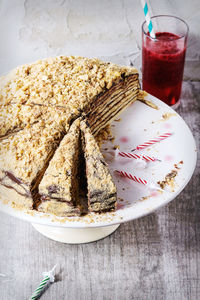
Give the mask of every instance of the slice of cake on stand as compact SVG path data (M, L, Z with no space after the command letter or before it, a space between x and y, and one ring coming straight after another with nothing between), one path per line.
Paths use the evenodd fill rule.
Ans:
M86 168L87 188L88 193L87 194L89 211L96 212L110 211L115 209L117 198L117 190L107 165L96 141L89 128L83 120L81 123L81 133L82 145L85 161Z
M69 130L66 136L64 137L56 151L54 156L45 172L41 182L39 186L39 198L41 202L38 207L38 210L41 211L54 214L58 216L69 216L80 215L79 194L78 169L79 165L80 147L80 121L78 118L72 125Z

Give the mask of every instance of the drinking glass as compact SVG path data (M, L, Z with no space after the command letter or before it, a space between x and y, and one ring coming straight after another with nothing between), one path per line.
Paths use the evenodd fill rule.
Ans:
M165 102L167 104L176 108L179 104L182 84L184 65L188 34L189 28L185 21L177 17L168 15L159 15L151 18L156 38L151 37L148 31L148 27L146 21L142 24L142 70L143 90Z

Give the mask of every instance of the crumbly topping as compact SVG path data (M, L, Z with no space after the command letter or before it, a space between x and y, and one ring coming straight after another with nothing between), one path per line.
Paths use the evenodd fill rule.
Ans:
M36 105L22 105L18 103L16 104L12 104L1 107L0 116L0 137L8 134L14 131L18 131L26 126L34 124L40 120L44 120L46 124L50 124L54 122L58 125L63 123L63 126L68 123L80 113L76 110L74 110L69 107L65 108L59 107L52 107Z
M15 103L21 103L32 104L30 103L57 105L58 106L65 106L68 102L72 103L70 105L76 108L82 109L89 99L93 98L104 90L110 88L114 82L118 82L124 76L138 73L135 68L125 67L120 67L111 63L106 63L94 58L92 59L81 57L70 57L60 56L58 57L43 59L31 64L24 65L19 67L10 75L8 77L13 79L7 81L0 89L0 100L1 104Z
M41 119L39 122L31 127L29 124L25 127L25 129L10 137L4 140L0 144L0 170L10 171L17 177L23 179L26 184L30 185L38 173L38 171L42 169L46 161L51 154L58 145L63 133L66 129L61 125L54 122L47 124Z

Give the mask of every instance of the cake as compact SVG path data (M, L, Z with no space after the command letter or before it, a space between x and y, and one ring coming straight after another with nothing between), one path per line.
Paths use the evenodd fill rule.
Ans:
M135 68L124 67L94 59L79 57L72 57L59 56L59 57L43 59L34 63L21 66L0 79L0 192L2 196L8 198L16 205L22 205L24 208L46 210L49 202L57 204L62 197L63 208L59 211L55 209L58 215L70 215L70 208L73 214L79 214L79 210L83 210L88 192L89 204L88 209L98 211L113 209L116 198L114 185L108 187L105 194L101 190L101 196L92 194L96 184L91 185L93 173L88 171L96 161L91 162L86 154L90 152L89 143L96 153L96 158L100 167L106 175L107 166L103 169L104 163L100 163L100 153L94 139L102 129L114 119L120 112L137 99L139 88L138 73ZM70 170L76 173L83 188L78 191L80 203L76 201L77 195L72 194L68 197L68 192L60 182L64 179L63 175L68 167L63 165L60 169L63 174L58 176L55 166L70 156L71 162ZM80 129L83 142L85 147L77 155L77 142ZM61 190L54 191L47 187L58 184L62 186ZM86 122L88 126L81 130L77 119L82 120L81 123ZM73 166L76 160L83 163L77 169ZM72 142L72 129L76 133ZM66 140L71 142L73 146L68 146ZM68 181L74 181L74 174ZM66 153L61 149L71 149ZM112 193L114 198L111 200ZM107 192L110 187L110 193ZM86 169L87 173L83 174Z
M83 120L81 126L82 147L84 155L86 168L87 188L87 195L89 211L98 212L114 210L117 199L117 190L110 173L107 165L96 141L89 128Z

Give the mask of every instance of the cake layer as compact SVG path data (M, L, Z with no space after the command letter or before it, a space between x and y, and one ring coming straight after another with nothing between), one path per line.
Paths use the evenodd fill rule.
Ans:
M109 123L123 110L131 103L137 100L137 96L139 88L137 80L135 81L127 79L126 87L122 82L117 85L111 90L107 92L107 95L103 94L99 99L93 111L89 111L86 115L87 121L92 130L96 134Z
M128 88L129 86L136 87L139 89L138 78L138 74L132 74L125 77L117 82L113 82L112 86L108 89L100 93L95 97L94 97L93 101L87 103L89 104L84 108L84 112L87 114L90 112L92 112L98 108L101 107L105 107L105 101L106 99L109 103L113 98L114 100L115 95L119 93L120 92L124 94Z
M44 201L40 204L38 209L39 211L55 215L61 217L79 216L80 214L80 209L73 206L64 202L58 201L53 199L50 201Z
M103 114L102 112L102 118L101 118L96 121L94 120L93 124L90 126L93 133L96 136L101 129L105 128L105 126L109 124L112 120L116 119L123 110L127 108L129 104L130 104L137 99L136 96L134 100L133 96L134 97L133 93L132 93L126 97L126 102L125 100L122 104L120 103L114 107L113 111L107 111L107 114Z
M89 128L83 120L81 123L82 139L83 149L85 160L86 166L86 170L88 197L88 206L90 211L98 212L111 210L115 208L115 204L117 200L116 193L116 187L111 176L110 172L97 143L94 138Z
M107 199L104 198L104 200L99 202L97 201L90 204L90 207L91 211L96 212L108 211L115 210L116 206L116 196L112 197L111 197Z
M64 137L56 151L45 172L42 180L39 186L39 191L41 202L38 207L38 210L44 212L53 213L60 216L67 216L75 214L80 214L79 204L79 200L78 198L79 194L78 171L78 166L80 147L80 121L78 118L72 125L69 130L66 136Z

